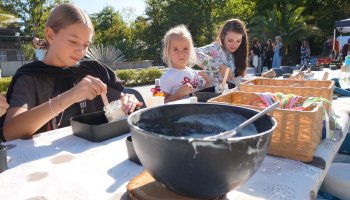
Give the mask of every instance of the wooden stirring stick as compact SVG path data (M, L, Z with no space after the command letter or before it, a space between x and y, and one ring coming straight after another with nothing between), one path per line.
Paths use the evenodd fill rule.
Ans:
M329 75L329 72L325 71L321 80L327 80Z
M101 96L105 107L107 107L109 104L109 102L105 93L102 93Z
M222 84L221 88L223 88L224 90L225 86L226 82L227 82L229 71L230 69L227 67L225 72Z

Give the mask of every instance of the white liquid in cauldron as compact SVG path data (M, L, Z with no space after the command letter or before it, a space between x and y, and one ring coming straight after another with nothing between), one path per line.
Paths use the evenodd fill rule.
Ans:
M201 138L218 134L226 131L231 130L247 119L241 115L233 113L224 113L216 114L218 113L210 115L208 114L201 114L184 116L174 121L164 120L165 119L146 120L142 120L137 123L137 126L142 129L151 132L163 135L172 136L184 137L189 138ZM253 135L257 133L256 127L252 124L246 127L235 136L237 137L242 136Z

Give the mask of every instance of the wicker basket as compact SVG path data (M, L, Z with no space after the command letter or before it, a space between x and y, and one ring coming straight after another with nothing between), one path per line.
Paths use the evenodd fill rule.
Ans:
M270 114L277 120L277 127L273 133L269 150L269 154L307 162L312 161L314 153L321 139L322 133L322 124L324 116L324 112L319 105L311 111L301 111L282 109L276 109ZM247 107L258 110L261 110L265 108L255 106L251 106L251 103L259 97L256 93L234 91L211 99L207 102L225 103ZM307 99L303 97L299 99L298 103L303 103Z
M332 102L333 97L334 83L333 81L304 80L288 80L268 79L258 78L253 80L241 83L239 89L240 91L247 92L269 92L273 93L280 92L284 94L293 94L305 97L322 97ZM331 114L331 106L325 103L325 107Z

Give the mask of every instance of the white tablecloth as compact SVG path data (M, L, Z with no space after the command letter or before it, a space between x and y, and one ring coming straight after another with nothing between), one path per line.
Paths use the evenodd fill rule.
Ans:
M18 140L7 142L9 149L7 154L10 158L9 169L0 174L0 199L16 199L20 200L29 199L81 199L85 200L108 199L122 199L127 198L125 186L130 179L141 172L143 168L127 160L127 152L125 142L126 135L115 138L99 143L93 143L72 135L71 126L38 135L31 140ZM226 196L231 200L254 199L291 200L299 200L314 199L329 167L344 138L342 136L339 141L323 140L318 147L316 155L322 157L326 162L326 170L297 161L268 155L254 176L237 190L231 192ZM341 105L337 109L338 120L344 132L348 132L349 116L343 110ZM333 104L342 105L341 101L347 103L350 99L341 99Z

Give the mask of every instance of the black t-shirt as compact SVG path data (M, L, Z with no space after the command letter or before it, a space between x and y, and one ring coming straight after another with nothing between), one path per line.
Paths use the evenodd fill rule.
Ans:
M87 75L99 78L108 86L107 95L109 101L119 99L121 92L124 88L120 80L116 77L114 72L110 68L101 65L94 61L82 61L79 66L75 66L63 68L47 65L41 61L36 61L25 65L18 70L13 78L6 96L11 108L16 107L22 107L30 109L42 104L62 93L70 89ZM82 102L76 103L71 106L50 121L50 127L54 129L69 126L71 117L92 112L103 110L103 103L101 97L99 96L92 100L86 100ZM48 124L46 124L37 131L37 133L47 131L48 129ZM61 125L58 126L62 113L63 113Z
M251 51L253 51L255 56L256 54L259 58L260 56L260 50L258 46L257 48L254 44L251 48Z

